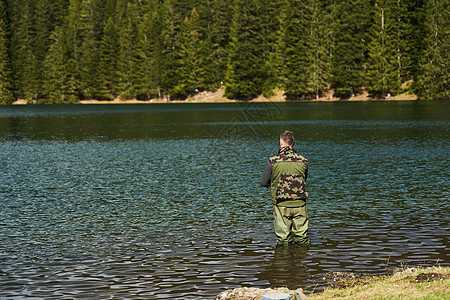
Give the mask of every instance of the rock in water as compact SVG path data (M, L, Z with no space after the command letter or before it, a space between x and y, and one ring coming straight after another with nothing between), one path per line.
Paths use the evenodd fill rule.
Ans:
M270 293L262 295L262 300L290 300L290 295L285 293Z

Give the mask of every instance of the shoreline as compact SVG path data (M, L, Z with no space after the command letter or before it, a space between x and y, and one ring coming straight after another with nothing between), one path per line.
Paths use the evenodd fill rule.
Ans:
M229 99L224 97L224 86L213 92L201 92L184 100L169 100L158 98L147 100L140 100L134 99L124 100L117 98L113 100L96 100L98 99L81 100L72 104L166 104L189 103L230 103L237 101L247 103L256 103L271 102L286 103L309 102L364 102L381 101L385 102L400 101L414 101L418 100L417 95L406 92L385 99L370 97L367 92L348 98L342 98L334 97L332 92L329 93L322 97L315 99L286 100L284 96L284 92L280 90L276 90L274 96L268 97L260 96L250 100L239 100ZM12 103L12 105L22 105L35 104L23 99L19 99Z
M290 290L286 288L265 288L267 289L241 287L224 291L217 295L216 300L225 300L232 299L237 300L262 299L263 295L280 292L290 295L290 299L306 299L329 300L338 298L343 299L410 299L418 298L424 299L445 299L450 293L450 267L446 266L435 266L433 267L421 267L397 269L393 273L386 275L368 276L356 277L353 273L341 272L333 272L324 276L334 277L334 283L329 284L324 290L316 292L309 293L305 295L302 288L295 290Z
M308 295L309 299L325 300L338 298L345 299L371 299L375 298L392 299L406 298L410 299L414 299L418 298L423 299L445 299L450 293L450 266L437 266L428 267L416 267L397 269L391 274L376 276L366 276L338 281L322 291Z

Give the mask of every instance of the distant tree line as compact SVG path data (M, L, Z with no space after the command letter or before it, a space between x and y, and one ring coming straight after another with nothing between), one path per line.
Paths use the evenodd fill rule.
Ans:
M85 99L149 99L158 97L185 98L201 91L212 91L224 84L227 98L250 99L261 94L270 96L276 88L284 90L287 99L315 99L332 89L338 97L351 97L364 89L374 96L383 98L405 91L405 83L411 83L406 88L418 94L421 99L450 99L449 80L450 58L450 0L180 0L0 0L0 103L9 104L18 99L52 103L70 103Z

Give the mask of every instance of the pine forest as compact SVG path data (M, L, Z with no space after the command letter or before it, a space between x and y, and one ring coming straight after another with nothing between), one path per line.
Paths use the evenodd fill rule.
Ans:
M84 99L184 99L203 91L215 91L224 85L226 98L248 100L261 95L270 96L277 90L283 90L286 100L301 100L316 99L331 91L338 97L346 99L364 91L381 100L405 92L415 93L422 100L450 99L450 0L181 0L0 0L0 104L10 104L20 98L36 103L75 103Z

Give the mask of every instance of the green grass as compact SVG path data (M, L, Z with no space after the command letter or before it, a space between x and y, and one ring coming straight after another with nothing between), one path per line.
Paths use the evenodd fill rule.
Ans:
M446 267L433 267L429 268L409 268L397 271L393 275L389 276L364 277L340 282L334 287L330 287L319 293L308 295L308 299L409 299L450 299L450 268Z

